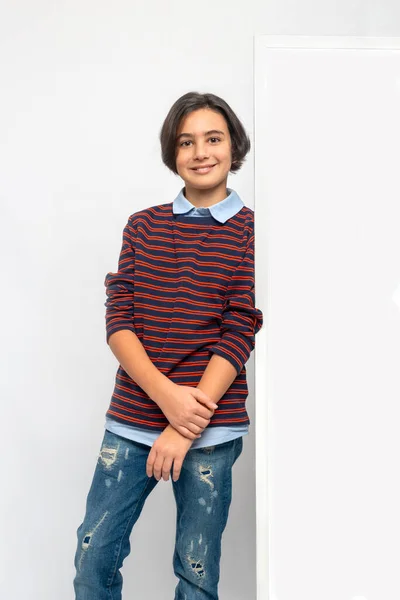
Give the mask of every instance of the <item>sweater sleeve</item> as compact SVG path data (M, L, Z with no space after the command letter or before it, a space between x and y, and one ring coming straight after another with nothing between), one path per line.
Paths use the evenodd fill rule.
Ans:
M239 376L255 345L255 334L261 329L263 322L263 313L255 307L254 255L254 225L250 230L245 253L236 271L233 275L228 288L222 313L221 338L219 342L210 348L211 352L218 354L230 362L236 369Z
M130 217L123 231L122 247L120 253L118 264L118 271L115 273L110 272L106 275L104 284L106 288L107 299L105 303L106 311L106 339L108 344L111 334L117 331L127 329L135 332L133 319L134 313L134 262L135 258L134 245L135 236L132 222Z

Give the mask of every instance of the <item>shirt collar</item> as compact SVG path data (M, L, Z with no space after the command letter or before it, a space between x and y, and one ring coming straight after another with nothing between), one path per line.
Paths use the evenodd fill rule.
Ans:
M228 196L221 201L207 208L203 207L198 211L207 215L209 213L219 222L223 223L235 215L245 205L237 193L233 189L227 188ZM183 192L185 188L183 187L175 199L172 204L172 209L174 214L184 214L196 208L185 196Z

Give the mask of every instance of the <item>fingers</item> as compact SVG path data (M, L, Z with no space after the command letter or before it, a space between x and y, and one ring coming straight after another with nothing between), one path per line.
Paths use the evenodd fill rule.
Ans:
M199 434L203 431L203 429L197 425L191 422L189 423L188 423L186 428L188 429L190 433L194 434L195 436Z
M165 458L162 454L157 454L157 455L156 459L154 463L153 472L155 478L158 482L161 478L162 470Z
M202 432L201 431L198 433L194 433L192 432L187 428L183 426L179 426L177 429L178 432L185 437L191 440L194 440L202 436L199 434Z
M146 473L148 477L152 477L153 475L153 470L155 459L156 461L157 453L153 446L148 456L148 458L146 464Z
M202 431L203 430L207 427L210 422L210 420L209 418L205 418L201 416L197 415L194 415L192 418L192 423L199 427Z
M168 473L171 471L172 465L172 458L164 457L161 453L157 453L156 449L152 447L147 460L146 465L146 473L148 477L153 477L159 481L161 477L166 480L168 480L167 472Z
M205 406L199 403L198 402L196 409L196 414L199 418L200 417L209 421L213 415L214 414L214 410L209 409Z
M179 478L183 462L183 460L179 458L165 457L161 454L157 454L157 452L152 450L149 455L146 465L146 473L148 477L154 476L159 481L162 477L164 481L168 481L170 473L171 473L172 465L174 465L173 476L174 482Z
M183 461L183 460L179 458L175 458L173 465L173 471L172 478L173 476L173 481L177 481L179 478L181 472Z
M203 392L198 388L193 388L193 394L197 401L201 402L202 404L207 406L212 410L216 410L219 406L214 402Z
M164 481L168 481L169 479L170 472L172 467L173 459L167 456L164 460L162 467L162 477Z

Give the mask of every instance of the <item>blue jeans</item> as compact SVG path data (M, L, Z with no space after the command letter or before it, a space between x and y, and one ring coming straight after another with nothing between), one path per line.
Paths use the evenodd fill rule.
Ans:
M158 482L154 477L148 478L146 474L146 463L151 447L120 437L106 430L90 490L88 495L84 520L77 531L78 543L75 559L76 575L74 581L76 600L121 600L122 580L120 569L130 550L129 538L133 527L140 515L146 499ZM174 572L180 581L175 590L174 600L218 600L218 585L220 572L221 538L227 522L232 490L232 467L242 451L243 441L241 437L215 446L189 450L186 455L178 481L172 483L177 509L176 536L173 563Z

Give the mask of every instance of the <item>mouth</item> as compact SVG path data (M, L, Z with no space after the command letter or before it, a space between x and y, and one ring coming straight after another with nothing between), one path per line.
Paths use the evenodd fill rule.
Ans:
M216 165L214 165L216 164L208 166L200 167L192 169L195 173L201 174L205 174L210 172Z

